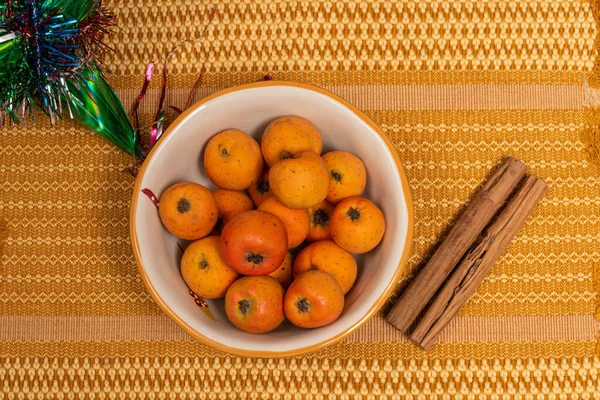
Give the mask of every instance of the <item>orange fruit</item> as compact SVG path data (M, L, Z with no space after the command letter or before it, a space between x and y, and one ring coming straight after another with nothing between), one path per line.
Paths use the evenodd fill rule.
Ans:
M213 195L209 189L199 184L191 182L182 182L174 185L165 190L160 198L159 205L159 215L162 222L166 229L174 235L182 239L191 240L199 239L207 235L211 232L217 221L218 215L217 205Z
M377 246L382 239L385 231L385 219L381 210L371 201L363 197L355 196L342 200L335 208L330 222L331 226L331 234L333 239L341 248L354 254L360 254L368 252Z
M321 136L317 129L306 119L296 116L283 116L272 121L266 128L261 141L261 150L264 158L268 166L272 166L281 159L289 158L302 151L311 150L320 156L322 149L322 141Z
M224 297L228 289L239 276L237 272L231 268L226 264L221 256L219 248L220 238L217 236L210 236L201 239L190 244L186 249L183 255L180 263L182 276L189 288L199 296L206 298L213 299Z
M204 167L209 178L215 185L223 189L236 190L242 190L247 188L257 181L262 173L264 163L258 143L251 136L240 130L234 129L230 129L219 133L214 136L208 141L204 154Z
M252 200L244 193L240 191L234 191L219 188L212 191L214 197L217 204L218 213L219 217L214 229L214 232L218 234L229 220L243 212L255 209Z
M285 258L283 262L278 269L268 275L275 279L281 284L284 289L287 289L293 280L293 258L292 254L288 251Z
M263 211L253 210L241 213L228 222L223 229L221 236L221 243L220 248L223 258L227 264L238 272L245 275L266 275L277 270L284 260L286 255L288 242L286 229L282 221L276 215Z
M303 151L290 158L281 160L271 167L269 174L269 182L271 190L276 197L286 206L292 208L305 209L311 207L324 200L327 195L328 191L329 178L326 165L319 155L312 151Z
M288 241L288 248L292 248L296 247L302 243L308 235L310 222L309 219L309 212L305 209L293 209L285 206L275 197L270 197L262 202L258 209L264 211L269 212L277 216L282 221L286 228Z
M323 240L331 239L330 226L330 219L334 209L334 206L325 200L308 209L310 216L310 223L309 232L306 239L307 241L312 242Z
M273 195L270 189L269 180L269 168L265 168L261 177L248 188L249 195L256 207L259 207L263 201Z
M226 293L225 302L225 309L228 319L237 327L245 332L254 333L264 333L272 330L278 327L284 320L283 304L284 294L284 290L280 284L273 278L269 276L248 276L239 279L232 284Z
M313 270L305 273L296 278L289 287L285 295L284 302L284 312L286 317L295 325L305 328L315 328L327 325L333 323L342 313L344 306L344 296L341 288L338 282L330 275L322 271L317 270Z
M346 294L352 288L357 276L357 264L353 255L340 247L330 240L325 240L310 244L301 251L297 255L293 265L293 270L295 278L308 271L313 270L321 270L333 276L340 285L343 293Z
M364 191L366 184L366 170L364 164L358 157L351 153L343 151L330 151L321 157L326 163L330 179L329 183L327 199L330 203L336 204L341 200L348 197L361 195Z

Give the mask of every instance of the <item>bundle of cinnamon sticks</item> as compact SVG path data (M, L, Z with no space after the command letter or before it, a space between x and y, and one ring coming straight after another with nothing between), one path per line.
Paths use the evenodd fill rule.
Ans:
M387 316L387 320L398 329L402 331L414 342L424 349L429 349L447 324L479 286L490 269L500 257L520 228L549 188L542 179L532 175L525 178L527 168L522 162L513 158L507 158L491 175L474 196L426 265L403 292L398 300Z

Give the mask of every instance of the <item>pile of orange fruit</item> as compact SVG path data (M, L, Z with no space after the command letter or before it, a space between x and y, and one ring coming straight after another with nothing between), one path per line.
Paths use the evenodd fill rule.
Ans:
M283 116L272 121L265 130L260 143L243 131L231 129L217 133L207 143L203 157L206 175L218 188L211 190L194 182L182 182L169 187L162 195L159 202L159 215L166 229L179 238L193 241L186 249L181 260L181 273L187 285L199 296L210 299L224 298L225 311L230 321L238 328L250 333L264 333L274 329L287 319L299 327L314 328L327 325L335 321L343 312L345 296L351 289L357 277L357 264L353 254L364 254L376 247L384 236L385 220L382 211L369 199L362 197L367 178L366 168L358 157L346 151L332 151L322 155L322 139L318 130L307 120L297 116Z

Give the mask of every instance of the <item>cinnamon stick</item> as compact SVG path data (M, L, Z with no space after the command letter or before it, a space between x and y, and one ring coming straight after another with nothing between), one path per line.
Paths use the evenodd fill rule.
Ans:
M408 335L409 328L423 311L430 300L438 290L463 256L500 208L524 176L526 172L526 166L520 161L513 158L507 158L494 172L483 185L461 215L442 243L422 270L408 286L387 316L387 321Z
M479 286L491 268L495 264L532 211L545 194L548 188L543 180L534 176L529 176L518 190L498 217L489 227L481 240L465 257L452 274L409 336L411 340L418 344L425 349L430 348L439 334L458 311Z

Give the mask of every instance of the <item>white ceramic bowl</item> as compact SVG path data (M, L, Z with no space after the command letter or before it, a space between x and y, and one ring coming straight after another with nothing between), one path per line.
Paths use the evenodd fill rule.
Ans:
M321 348L347 336L368 320L383 304L395 286L407 259L412 239L413 213L408 184L396 150L382 131L360 111L342 99L320 88L288 82L269 81L250 84L224 90L204 99L187 110L171 125L147 157L137 177L132 200L130 222L132 245L142 278L153 298L168 316L192 336L217 349L244 356L275 357L296 355ZM227 320L221 300L207 300L216 322L207 317L194 302L180 274L179 261L182 253L177 244L187 245L165 231L154 205L140 190L148 188L158 197L168 186L181 181L195 181L210 188L214 187L203 171L202 162L203 148L211 136L227 128L241 129L259 140L264 129L274 118L285 115L299 115L311 121L323 135L324 153L333 149L350 151L362 159L367 168L368 184L364 195L382 207L386 220L386 232L380 245L372 251L357 258L359 268L357 281L347 296L344 311L338 320L329 326L310 330L298 328L286 321L277 329L266 334L251 334L240 331Z

